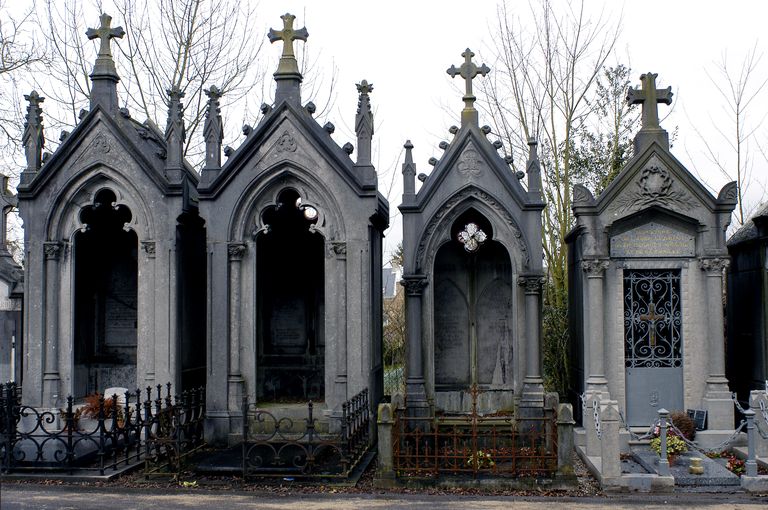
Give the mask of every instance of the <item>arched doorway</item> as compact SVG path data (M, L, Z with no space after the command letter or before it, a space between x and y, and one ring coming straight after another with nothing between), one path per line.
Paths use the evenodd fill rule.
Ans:
M312 228L318 219L318 210L303 204L298 193L291 188L280 192L277 205L265 211L262 218L269 229L257 237L257 386L256 391L257 399L271 401L324 400L325 354L324 327L324 239Z
M136 370L137 328L137 237L134 231L124 228L131 219L131 212L125 205L116 205L116 196L110 189L103 189L96 194L93 204L82 209L79 218L86 228L74 235L74 391L76 398L95 392L102 392L111 387L135 388L137 383Z
M490 222L472 208L460 216L454 223L451 230L451 240L438 250L434 264L434 374L436 391L464 390L475 383L484 387L511 388L513 384L512 319L513 308L512 269L508 254L503 245L494 240Z

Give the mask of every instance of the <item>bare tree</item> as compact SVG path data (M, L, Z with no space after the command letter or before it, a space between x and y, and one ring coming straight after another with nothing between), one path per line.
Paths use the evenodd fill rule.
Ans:
M224 117L239 115L238 122L225 120L228 138L234 137L245 119L252 115L245 99L259 81L258 58L264 42L263 34L256 32L253 12L235 0L158 0L154 2L137 2L133 0L115 0L116 24L121 24L126 32L125 38L117 43L120 51L115 51L118 73L121 77L121 96L125 107L164 127L168 97L166 91L176 85L184 94L187 137L184 154L195 164L200 164L202 150L199 136L206 106L205 88L215 85L225 93L226 105L238 104L240 108L222 109ZM50 71L44 81L37 83L50 99L46 113L50 126L73 126L77 121L80 110L87 105L90 92L89 76L94 61L95 49L84 38L90 14L98 14L84 7L82 0L46 1L38 17L41 30L45 35L52 57ZM63 108L56 113L54 103Z
M13 16L6 7L6 2L0 0L0 10L3 14L0 18L0 150L5 158L12 159L18 152L21 142L21 135L23 128L23 111L18 99L19 83L22 73L26 72L31 66L43 60L45 55L40 45L36 44L32 33L33 23L33 8L27 9L19 16ZM13 163L5 166L13 168L14 178L17 172Z
M548 339L562 338L567 326L565 311L567 304L567 252L565 239L574 222L571 206L571 195L575 176L574 153L579 134L590 121L598 107L595 95L596 81L612 53L619 35L620 21L610 22L602 13L594 18L587 17L584 0L554 5L548 0L530 3L534 24L525 24L511 14L508 4L502 3L498 10L494 50L496 54L495 77L484 82L484 105L493 120L495 130L504 140L518 166L525 161L528 137L539 138L544 180L544 193L547 205L543 213L543 244L549 282L545 296L545 315L548 310L561 319L549 321L545 316L544 345L545 376L550 375L549 386L558 389L564 389L567 365L560 345L548 345Z
M714 76L708 72L708 77L722 99L722 109L727 121L711 118L712 125L721 138L728 150L727 154L722 154L717 150L718 144L710 143L703 143L705 156L728 180L735 180L737 184L738 206L734 214L736 226L742 225L749 218L750 208L745 206L744 201L750 184L756 182L752 178L754 160L752 150L756 145L764 160L768 163L765 151L760 146L756 136L767 115L752 111L753 104L764 92L768 83L768 76L760 72L760 65L763 55L756 45L746 54L739 64L732 66L728 59L727 53L723 53L720 61L714 64ZM699 137L704 139L694 122L694 129Z

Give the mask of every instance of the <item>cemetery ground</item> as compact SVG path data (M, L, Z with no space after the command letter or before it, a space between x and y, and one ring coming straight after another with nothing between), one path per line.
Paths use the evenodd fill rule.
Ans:
M355 485L304 483L282 479L243 482L240 477L200 475L190 471L183 472L176 478L146 478L141 471L108 481L74 482L64 478L44 480L3 480L0 489L0 510L75 508L81 510L102 509L118 500L123 510L150 508L214 508L224 510L246 508L274 509L291 508L319 509L332 508L339 510L366 508L408 509L429 508L460 509L492 509L501 508L540 509L556 504L575 509L609 508L765 508L768 503L768 494L747 494L734 487L718 487L687 489L678 487L673 494L616 493L603 491L574 453L574 460L577 482L568 489L558 490L543 488L514 489L486 486L456 486L379 488L374 482L375 462L371 463Z

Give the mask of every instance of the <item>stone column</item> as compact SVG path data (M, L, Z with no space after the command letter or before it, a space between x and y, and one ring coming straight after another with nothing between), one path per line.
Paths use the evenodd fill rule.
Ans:
M400 283L404 286L406 293L405 297L407 366L406 393L406 403L409 416L427 416L429 412L429 405L427 401L425 388L423 359L422 332L422 304L423 290L427 283L426 275L404 275Z
M330 255L335 266L332 274L336 284L335 288L337 305L336 310L336 342L335 347L336 361L336 372L334 382L334 391L339 405L347 399L348 374L347 365L347 298L346 294L347 288L347 242L337 241L330 244ZM335 415L341 416L340 409L335 409ZM328 308L326 303L326 313L328 313Z
M46 287L45 296L45 356L43 378L43 407L57 408L62 397L60 393L59 355L59 260L63 246L61 242L44 242L45 266L45 283Z
M240 359L241 349L240 335L241 319L241 261L247 249L247 245L243 243L228 243L229 280L229 351L228 398L230 417L239 419L242 415L241 407L242 402L244 381L241 372L241 363Z
M732 401L725 372L724 336L722 279L724 270L729 266L730 262L727 257L699 258L699 266L706 276L706 297L702 304L702 312L706 314L708 340L707 345L707 351L709 356L708 370L709 374L706 383L706 391L703 401L703 406L708 412L708 428L715 430L733 429L734 414Z
M544 395L543 380L541 376L541 309L540 305L542 285L545 280L539 275L529 275L518 278L518 284L524 287L525 297L525 370L522 394L520 404L520 408L542 408L544 403Z
M600 447L600 442L596 434L594 424L595 414L594 403L609 399L608 385L605 375L605 364L606 344L604 330L604 274L609 265L609 261L596 259L590 259L581 261L581 267L586 277L586 298L583 303L586 308L587 317L585 322L584 341L589 345L586 370L587 374L585 393L587 411L583 417L582 421L586 431L586 446L588 455L596 455Z
M146 263L139 265L139 296L146 296L141 305L139 320L138 343L137 348L138 352L137 357L144 369L143 381L140 378L140 374L137 369L137 378L138 388L155 385L155 348L156 294L155 290L156 284L156 273L155 269L156 253L156 242L151 240L145 240L140 242L142 250L146 255Z

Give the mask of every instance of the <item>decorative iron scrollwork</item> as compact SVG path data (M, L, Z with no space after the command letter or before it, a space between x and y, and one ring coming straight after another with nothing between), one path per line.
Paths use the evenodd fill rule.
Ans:
M634 270L625 272L624 285L625 363L627 368L650 367L682 367L682 343L681 326L682 320L680 294L680 270Z

